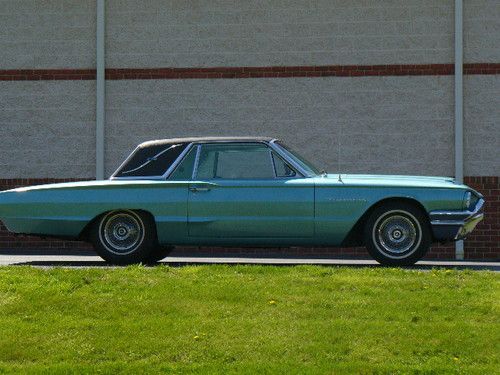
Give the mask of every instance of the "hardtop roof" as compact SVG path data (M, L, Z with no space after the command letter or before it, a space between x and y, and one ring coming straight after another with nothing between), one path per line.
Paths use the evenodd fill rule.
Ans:
M138 145L142 148L160 145L164 145L182 143L189 143L198 142L202 143L211 142L232 142L230 141L239 142L269 142L277 138L260 136L258 137L251 137L248 136L244 137L198 137L178 138L162 139L147 141Z

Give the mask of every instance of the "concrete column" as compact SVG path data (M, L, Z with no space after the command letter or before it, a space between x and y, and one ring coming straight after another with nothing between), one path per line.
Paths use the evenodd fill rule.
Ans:
M105 0L97 0L96 23L96 106L96 180L104 179L104 138L105 116L105 31Z
M455 133L455 177L458 182L463 183L464 166L463 157L463 0L455 0ZM455 248L455 255L457 260L461 260L464 259L464 246L463 241L457 241Z

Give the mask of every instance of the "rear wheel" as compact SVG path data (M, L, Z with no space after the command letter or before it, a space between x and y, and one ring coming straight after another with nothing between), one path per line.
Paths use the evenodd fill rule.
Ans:
M156 246L156 233L154 220L151 216L145 213L128 210L111 211L99 219L91 230L91 240L97 253L108 262L115 264L131 264L145 262Z
M383 264L399 266L412 265L423 257L427 252L430 246L431 240L430 231L427 218L417 207L405 202L392 202L375 209L370 216L366 224L364 232L365 243L369 253L374 259Z

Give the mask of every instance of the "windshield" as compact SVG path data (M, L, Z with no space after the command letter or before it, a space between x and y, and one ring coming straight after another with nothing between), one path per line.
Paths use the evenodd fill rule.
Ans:
M288 155L291 159L306 171L310 174L317 175L322 174L321 170L317 168L314 164L309 161L288 146L286 146L283 142L279 141L276 141L275 144L279 145Z

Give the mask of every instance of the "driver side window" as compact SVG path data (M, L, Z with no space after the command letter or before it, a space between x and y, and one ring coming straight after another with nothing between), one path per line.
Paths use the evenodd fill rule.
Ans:
M197 179L273 179L275 176L270 151L268 147L262 144L242 143L238 144L205 144L201 146L197 174Z

